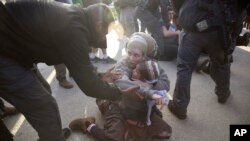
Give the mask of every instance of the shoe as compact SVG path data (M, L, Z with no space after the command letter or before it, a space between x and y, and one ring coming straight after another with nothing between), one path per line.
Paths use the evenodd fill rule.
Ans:
M94 118L96 117L85 117L87 118L82 118L76 119L70 122L69 127L71 130L81 130L84 132L82 133L87 133L87 129L89 125L94 124L95 124L96 119Z
M231 93L229 92L228 92L218 95L218 102L221 104L227 103L226 102L229 97Z
M248 46L250 39L250 32L246 32L246 34L245 32L243 36L239 36L236 41L236 45L239 46Z
M15 109L17 108L11 107L6 107L6 105L3 109L3 113L4 113L3 117L14 115L18 113L19 112Z
M90 58L90 60L92 63L96 63L101 62L102 59L99 58L95 56L94 58Z
M170 100L168 106L168 108L170 111L172 113L178 118L182 120L186 119L187 117L187 115L186 114L182 114L178 113L176 108L175 108L173 104L173 100Z
M108 57L104 59L102 59L103 64L104 63L109 64L113 64L117 62L117 61L109 57Z
M71 83L67 80L62 80L64 81L60 81L59 84L61 86L66 89L70 89L73 88L73 84Z
M64 138L67 139L71 134L71 130L68 128L63 128L62 131Z
M211 60L207 59L205 60L199 64L197 64L196 68L196 72L199 73L202 71L208 74L209 74L210 68L210 61Z

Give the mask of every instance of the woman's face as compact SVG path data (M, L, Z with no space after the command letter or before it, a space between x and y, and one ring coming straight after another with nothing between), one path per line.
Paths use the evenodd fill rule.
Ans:
M170 10L169 12L168 10L168 19L173 20L175 12L174 14L174 11Z
M140 49L134 48L128 48L127 53L128 54L127 59L129 66L130 67L134 69L135 67L136 69L136 65L142 62L142 60L143 62L145 58L142 51Z

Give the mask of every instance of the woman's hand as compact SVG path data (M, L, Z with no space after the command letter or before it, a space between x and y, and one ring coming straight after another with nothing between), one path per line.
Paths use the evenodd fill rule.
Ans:
M161 111L164 105L165 105L164 98L164 97L157 94L153 94L152 97L153 100L155 100L156 105L160 105L160 109Z

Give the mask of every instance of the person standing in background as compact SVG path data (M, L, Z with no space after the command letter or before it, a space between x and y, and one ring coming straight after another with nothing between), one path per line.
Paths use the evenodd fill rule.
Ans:
M134 32L138 32L138 26L137 21L135 17L135 9L139 1L140 0L117 0L115 3L115 5L118 9L119 7L119 21L122 25L124 30L124 34L126 37L130 37Z
M65 65L63 64L57 64L59 65L54 65L54 67L56 71L56 78L58 81L60 86L66 89L70 89L73 88L73 84L67 80L66 74L67 70L66 72L67 69ZM72 0L56 0L54 1L65 3L71 4L72 2Z
M111 64L116 63L116 60L113 59L107 55L107 44L106 40L97 45L92 47L91 48L89 55L90 59L92 63L96 63L101 62L107 64ZM109 0L82 0L84 1L79 0L75 0L76 3L80 3L80 4L82 3L85 8L91 5L98 3L103 3L107 5L108 5L113 1ZM101 50L103 55L102 58L97 57L96 55L98 51L98 48L102 49Z

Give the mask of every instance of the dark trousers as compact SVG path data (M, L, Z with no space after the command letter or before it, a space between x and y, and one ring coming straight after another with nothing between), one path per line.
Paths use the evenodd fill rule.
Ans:
M4 124L1 118L0 121L0 140L3 141L13 141L13 136L8 129Z
M35 68L32 69L23 67L16 62L10 59L0 56L0 96L6 100L10 103L15 106L15 108L19 111L24 115L26 119L38 133L39 137L41 141L63 141L65 140L62 134L62 129L60 116L57 104L54 98L52 97L51 92L49 85L46 81L41 75L39 71Z
M56 71L56 77L59 82L66 80L66 66L63 64L57 64L59 65L54 65L54 67Z
M141 25L143 25L143 27L147 28L147 29L155 40L156 40L157 44L159 47L159 52L161 53L165 52L164 49L164 38L161 23L160 25L159 19L154 13L150 11L145 9L141 6L137 6L136 9L135 13L135 17L139 19L141 21Z
M164 57L164 61L170 61L177 58L178 47L177 40L176 43L169 42L169 41L165 39L164 42L164 51L165 51L163 55L164 55L165 59Z
M195 68L198 58L201 53L203 49L207 52L211 60L210 76L214 81L216 85L215 90L216 95L222 95L223 93L230 92L229 86L230 76L230 63L224 63L224 50L222 49L220 41L222 40L216 30L213 31L206 32L200 33L193 33L187 32L183 37L182 41L178 50L177 65L177 78L174 93L174 106L179 110L178 112L183 114L187 112L187 108L190 100L190 86L193 69Z
M3 100L1 98L0 101L0 116L1 118L4 114L4 106L5 108Z
M0 121L0 140L3 141L1 140L6 141L13 141L13 136L3 122L1 118ZM2 99L0 99L0 119L4 114L4 103Z

